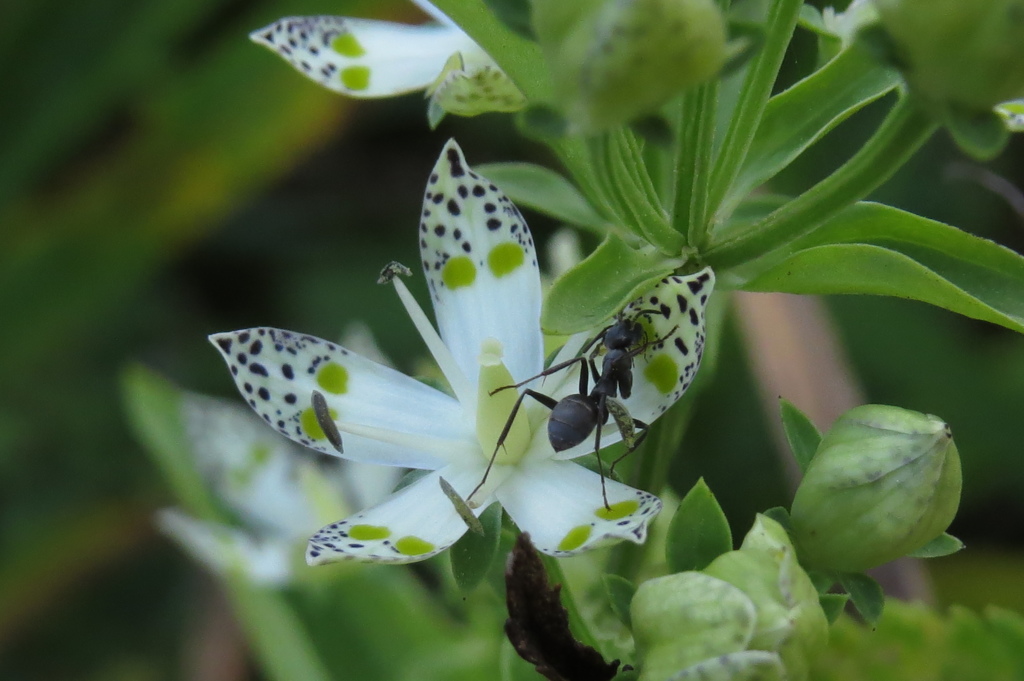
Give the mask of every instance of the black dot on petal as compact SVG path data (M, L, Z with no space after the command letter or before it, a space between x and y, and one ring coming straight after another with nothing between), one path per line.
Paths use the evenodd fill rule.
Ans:
M458 216L462 213L458 203L454 199L450 199L447 203L447 209L449 213L453 216Z
M295 404L297 401L297 396L291 393L287 393L284 397L285 402L289 404Z
M445 235L446 230L444 225L437 225L434 229L435 234L440 237Z
M258 394L260 398L268 402L270 398L270 394L267 388L263 387L260 387L257 394Z
M282 375L289 380L294 379L294 372L292 366L289 364L282 364Z

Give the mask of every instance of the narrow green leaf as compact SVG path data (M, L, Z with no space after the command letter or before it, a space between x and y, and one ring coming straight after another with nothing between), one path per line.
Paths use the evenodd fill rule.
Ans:
M953 554L963 549L964 545L962 541L948 533L944 533L916 551L909 554L910 556L918 558L935 558Z
M843 611L849 599L849 594L823 594L819 596L819 602L825 614L829 624L834 623Z
M546 299L541 318L542 327L546 333L566 335L596 328L680 265L682 261L666 258L650 247L636 251L616 235L610 234L598 248L579 264L569 270L554 283Z
M168 381L142 366L133 364L124 371L121 382L128 419L135 433L159 467L184 508L198 517L211 520L220 518L220 513L195 465L182 422L182 395L179 389Z
M636 590L636 586L626 578L615 574L606 574L601 577L612 611L626 627L631 627L630 605Z
M994 111L967 112L951 107L944 112L944 122L954 140L961 150L978 160L987 161L998 155L1005 147L1009 140L1010 132L1007 128L1002 117Z
M839 582L850 597L854 605L871 627L876 625L881 617L884 606L884 593L877 581L864 573L840 573Z
M741 288L746 290L814 294L865 294L886 295L922 301L974 318L996 323L1019 332L1024 332L1024 258L1004 247L947 225L887 206L865 202L845 209L813 233L795 242L787 250L787 256L770 265Z
M454 579L462 591L469 591L479 584L487 574L496 556L501 534L502 509L498 504L494 504L478 517L485 531L482 536L472 532L465 534L449 551Z
M731 532L725 515L707 484L701 478L682 500L670 524L666 541L666 557L669 568L673 573L691 570L702 570L717 557L733 548Z
M806 415L791 403L784 399L780 399L780 404L782 424L789 444L801 471L805 472L821 441L822 436L816 427Z
M254 650L269 678L279 681L290 681L296 679L307 681L331 681L332 677L319 658L314 647L305 632L303 624L285 602L281 594L275 591L250 585L241 579L229 579L228 584L233 603L238 611L238 620L245 629Z
M726 216L732 213L738 203L754 189L773 177L813 144L852 114L896 87L899 82L899 73L881 65L864 50L855 47L843 51L822 68L769 100L745 162L718 212L718 216Z
M585 227L604 236L611 227L568 180L556 172L542 166L528 163L493 163L476 166L478 172L493 182L518 205L528 207L570 224Z
M826 572L811 570L807 572L819 596L828 593L837 580L834 574L830 572Z

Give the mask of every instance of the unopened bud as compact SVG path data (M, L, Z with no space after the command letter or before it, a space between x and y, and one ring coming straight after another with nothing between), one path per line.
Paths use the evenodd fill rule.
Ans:
M954 517L959 504L961 485L960 459L949 428L940 418L895 407L865 404L842 415L824 437L796 493L791 513L794 538L803 562L812 568L855 572L866 570L917 550L944 532Z

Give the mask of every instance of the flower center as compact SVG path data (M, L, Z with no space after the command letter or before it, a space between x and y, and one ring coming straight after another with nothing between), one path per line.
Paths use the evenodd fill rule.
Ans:
M501 440L495 460L495 465L513 465L520 461L527 450L531 437L530 429L525 409L520 409L510 424L509 418L519 396L518 391L512 388L491 394L496 389L512 385L515 381L502 361L503 351L501 343L497 339L489 338L481 343L476 430L483 456L489 460Z

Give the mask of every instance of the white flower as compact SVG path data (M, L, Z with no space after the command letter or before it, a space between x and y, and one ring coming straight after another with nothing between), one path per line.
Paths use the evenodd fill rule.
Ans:
M186 393L182 399L182 420L197 469L217 499L237 517L238 524L230 525L200 520L175 507L161 510L157 515L158 525L195 558L219 573L239 572L253 583L280 585L291 581L298 547L323 523L346 512L347 500L356 508L385 497L397 481L397 470L338 460L317 463L298 446L272 433L257 416L235 404L212 398Z
M564 557L617 540L644 541L647 524L661 509L661 501L649 493L606 479L608 509L603 502L601 477L568 459L593 451L593 439L556 454L547 437L547 408L529 399L523 403L483 487L476 491L517 397L515 390L490 391L534 376L544 369L543 338L540 328L541 286L533 239L519 211L497 187L468 167L458 146L451 140L444 148L427 184L419 230L420 252L439 327L438 334L400 279L393 280L398 294L450 386L454 397L322 339L264 327L213 335L211 340L224 356L242 394L265 421L296 442L328 454L334 454L310 404L313 391L324 394L331 417L342 437L346 459L432 471L376 506L319 530L308 543L307 560L312 565L346 558L402 564L425 559L447 549L467 531L467 525L439 485L443 477L463 499L469 499L477 516L496 500L542 552ZM704 344L704 308L715 279L709 269L687 277L669 277L627 309L627 314L643 314L651 338L661 339L635 358L633 396L622 401L633 417L649 422L665 411L687 388L697 368ZM577 371L560 371L528 386L557 400L579 391ZM588 337L579 333L562 348L555 362L575 356ZM621 439L613 422L602 429L603 445Z
M277 52L300 72L328 89L357 98L382 98L423 90L429 95L428 116L431 127L436 127L446 112L467 117L493 111L506 112L517 111L526 105L525 97L490 57L463 31L435 7L424 0L413 0L426 12L437 20L438 24L406 25L389 22L332 16L286 17L250 34L252 40Z

